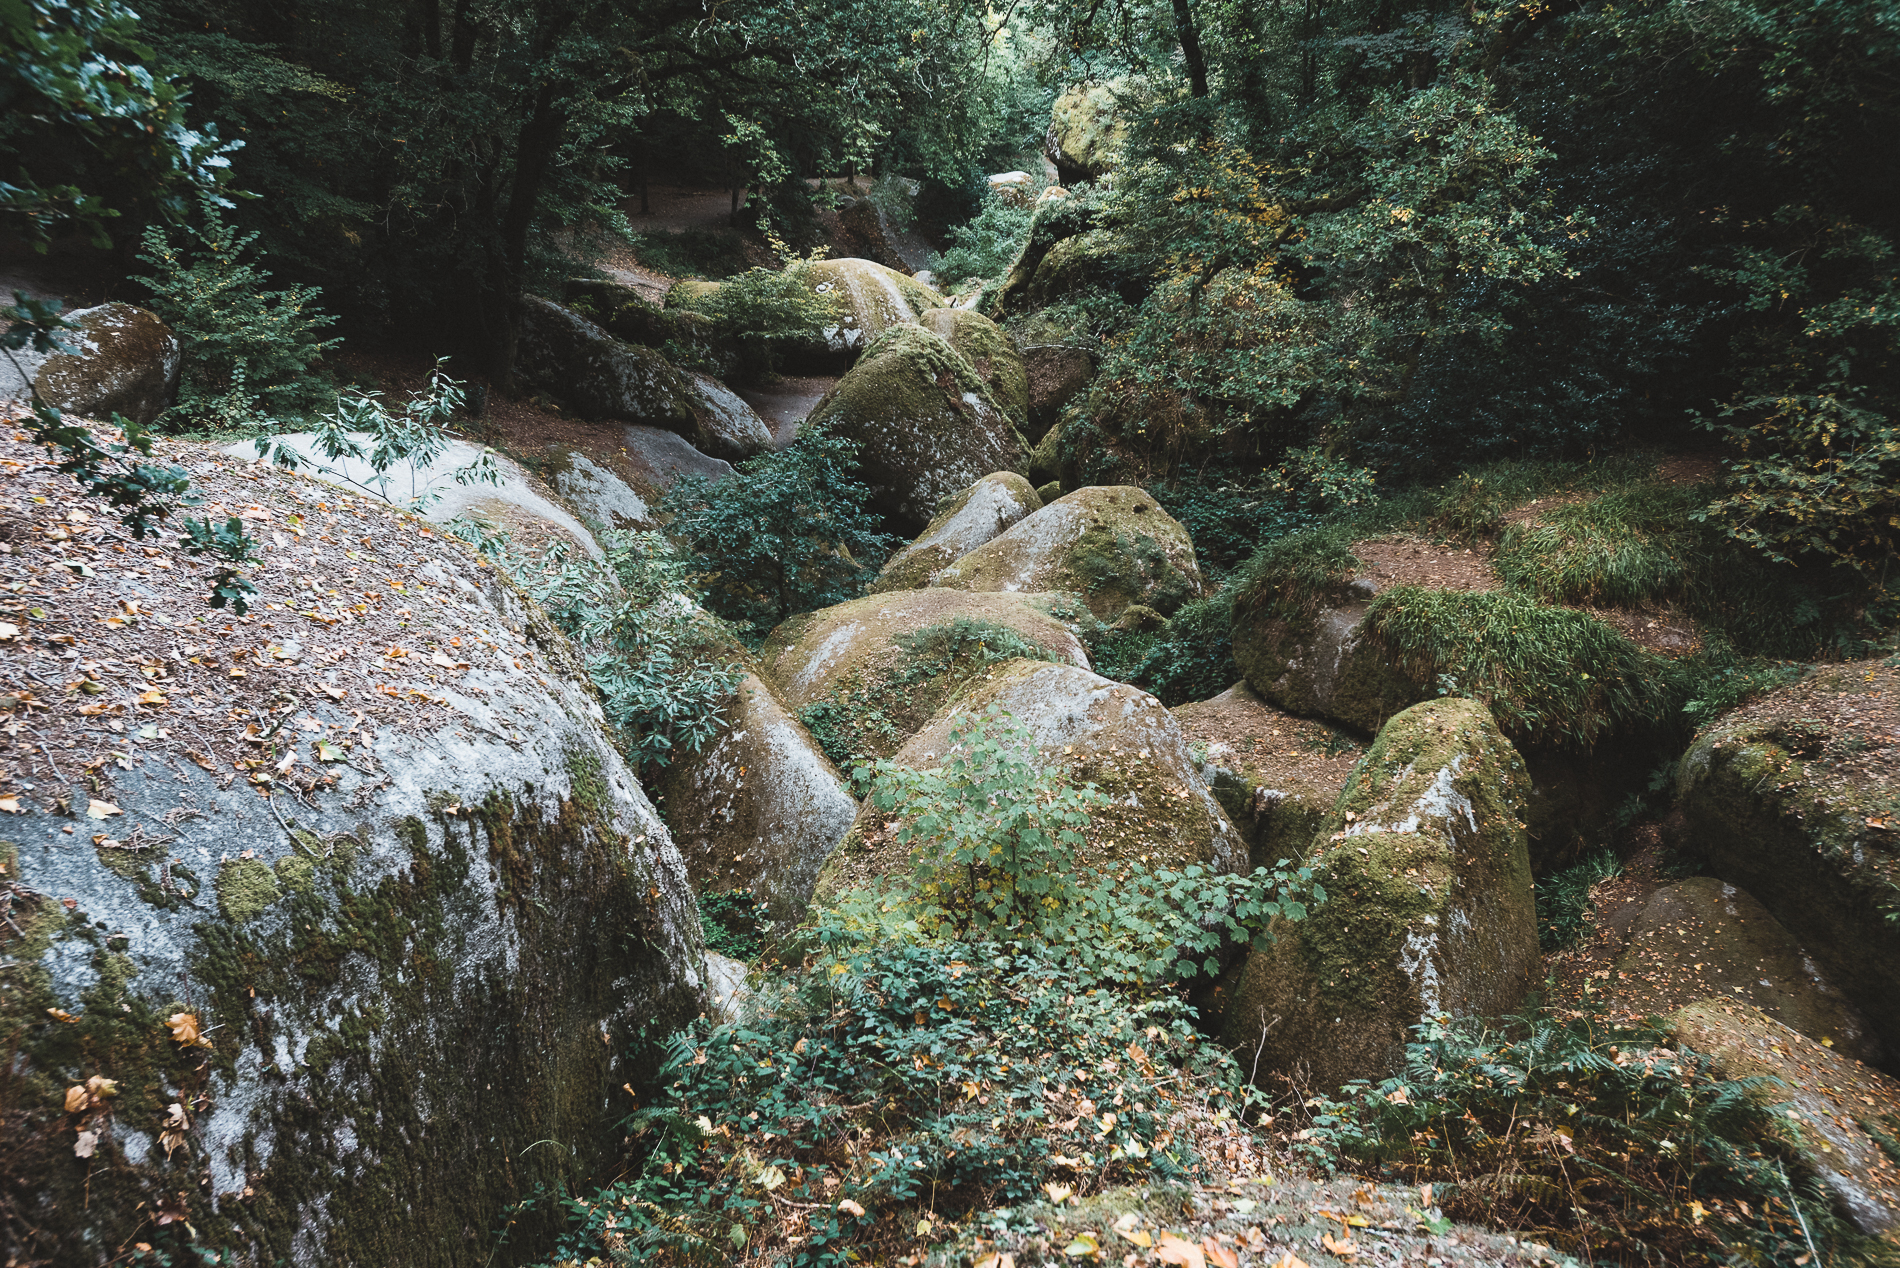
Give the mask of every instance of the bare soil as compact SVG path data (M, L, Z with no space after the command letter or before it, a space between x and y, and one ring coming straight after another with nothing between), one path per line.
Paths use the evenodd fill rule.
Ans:
M1407 535L1355 543L1351 550L1364 564L1355 577L1375 583L1380 590L1403 585L1455 591L1490 591L1501 586L1485 551L1433 542L1426 538Z

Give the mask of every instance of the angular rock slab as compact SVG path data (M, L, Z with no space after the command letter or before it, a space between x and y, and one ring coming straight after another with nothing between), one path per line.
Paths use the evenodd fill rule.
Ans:
M967 309L938 307L919 314L919 324L942 337L971 364L988 387L992 396L1020 429L1028 424L1029 384L1023 356L1008 332L987 317Z
M728 728L696 754L680 754L666 769L658 787L670 821L679 827L674 837L695 886L701 893L743 888L768 907L775 922L790 926L803 918L821 865L849 828L857 812L857 801L832 763L764 681L748 671L727 709Z
M1013 472L998 472L985 477L944 504L921 535L886 562L870 590L875 593L928 587L943 569L1043 507L1042 501L1025 478Z
M909 740L890 760L912 769L931 769L946 759L951 731L994 706L1010 715L1029 733L1045 761L1079 781L1093 782L1109 800L1093 811L1084 846L1068 864L1077 873L1097 873L1117 862L1144 858L1156 869L1198 864L1222 872L1240 871L1248 863L1245 844L1197 772L1187 744L1169 712L1147 693L1071 665L1019 659L996 667ZM907 884L913 874L908 849L896 842L884 812L866 804L849 834L821 871L815 898L829 902L853 890L888 883Z
M1526 835L1517 816L1530 790L1517 755L1483 706L1465 699L1441 699L1411 707L1388 723L1357 767L1306 860L1329 896L1300 922L1275 924L1276 943L1265 952L1252 952L1227 992L1221 1037L1262 1071L1288 1072L1305 1065L1318 1087L1333 1089L1353 1079L1381 1080L1400 1069L1411 1026L1437 1015L1498 1017L1519 1006L1540 968Z
M1148 493L1133 486L1090 486L1060 498L938 572L933 586L981 591L1063 591L1077 594L1097 618L1111 622L1130 604L1142 604L1167 615L1204 591L1190 535Z
M912 323L892 326L866 349L865 354L813 410L807 426L826 424L836 433L860 443L861 478L872 488L872 505L902 532L922 533L940 501L993 472L1022 470L1027 455L1016 427L971 365L943 338Z
M60 411L103 420L115 412L142 424L151 424L170 402L175 391L182 362L180 340L155 314L120 301L67 313L66 319L79 328L60 337L73 351L50 354L40 364L33 383L41 399Z
M561 397L585 419L610 419L657 427L697 440L701 435L700 394L696 384L653 349L616 340L606 330L572 310L536 296L524 297L517 361L523 376Z
M1715 997L1682 1009L1667 1020L1667 1029L1679 1043L1712 1057L1723 1076L1735 1079L1766 1076L1777 1081L1760 1086L1751 1094L1765 1106L1789 1106L1786 1117L1797 1147L1860 1231L1900 1242L1900 1164L1880 1142L1900 1136L1900 1083L1830 1049L1750 1007Z
M22 1258L89 1264L154 1233L155 1204L189 1222L198 1240L250 1263L447 1265L485 1262L514 1205L536 1187L610 1172L630 1084L641 1089L659 1068L653 1041L702 1010L703 956L693 895L666 829L611 741L581 658L542 614L460 544L392 516L400 548L379 551L380 574L404 581L410 607L398 697L378 695L309 646L348 642L350 633L262 609L224 640L191 625L135 621L112 633L118 654L171 665L204 640L221 659L241 645L265 660L218 702L277 706L277 692L237 695L247 680L299 687L266 745L246 746L220 708L196 723L176 698L153 736L119 740L128 761L81 797L77 821L30 798L1 825L3 881L13 892L0 994L14 1107L3 1152L38 1239ZM281 783L268 803L232 763L232 751L270 756L272 770L323 772L307 798ZM321 485L293 505L283 493L304 482L275 472L245 485L244 496L300 508L314 538L325 522ZM547 1244L549 1223L529 1212L510 1246ZM82 1091L92 1077L116 1080L117 1093L93 1106ZM457 653L448 670L428 662L429 646ZM90 613L54 613L48 620L90 623Z
M1823 1041L1845 1056L1871 1064L1879 1063L1883 1049L1864 1018L1829 981L1796 940L1752 895L1713 877L1694 877L1656 889L1636 921L1612 982L1614 1006L1639 1016L1666 1015L1710 996L1756 1009L1810 1038Z

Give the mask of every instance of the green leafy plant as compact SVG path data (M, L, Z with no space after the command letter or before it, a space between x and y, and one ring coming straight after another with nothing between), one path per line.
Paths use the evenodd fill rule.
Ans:
M352 485L371 495L418 513L442 498L444 477L462 486L479 483L499 486L504 477L491 449L484 448L479 457L445 474L426 474L454 441L446 425L465 402L461 385L447 375L444 360L437 361L426 388L393 411L383 403L380 391L356 392L339 397L333 411L320 419L310 442L316 457L280 437L256 442L259 455L291 470L310 466L328 478ZM407 477L406 487L391 488L403 474Z
M714 286L686 291L674 306L710 318L713 336L739 343L759 370L770 370L776 361L776 348L786 340L808 341L839 319L840 301L835 295L816 291L809 269L820 257L817 253L808 258L795 260L782 269L750 268Z
M1770 1103L1758 1094L1772 1079L1723 1079L1700 1054L1672 1046L1667 1035L1653 1028L1614 1026L1587 1012L1563 1018L1540 1012L1517 1019L1502 1033L1441 1017L1416 1026L1403 1075L1381 1082L1349 1084L1338 1100L1320 1098L1312 1132L1313 1148L1432 1185L1448 1215L1532 1232L1591 1264L1814 1263L1815 1240L1837 1247L1848 1236L1817 1185L1788 1183L1800 1170Z
M740 960L752 960L760 954L772 924L769 908L746 889L736 888L731 890L701 893L698 901L703 939L708 950Z
M339 341L318 336L335 318L313 307L321 292L309 287L265 290L271 274L245 258L259 236L226 224L219 200L208 194L201 197L198 220L188 226L181 246L160 226L147 227L139 259L156 271L139 279L152 293L152 307L183 340L185 362L178 399L165 417L172 428L205 427L228 430L271 424L309 412L328 395L328 387L309 370L313 362Z
M185 536L183 548L193 556L211 554L226 562L213 576L210 603L213 608L231 607L239 616L248 613L250 598L258 593L256 587L236 569L241 565L258 561L256 540L249 536L240 517L233 515L221 526L196 518L184 520Z
M869 489L856 478L858 443L813 425L783 450L760 454L738 465L733 475L716 482L695 476L683 477L668 490L661 507L674 518L668 530L704 562L699 582L714 613L759 633L796 612L829 605L857 596L895 542L868 508Z
M621 733L626 754L636 766L648 770L666 765L678 751L696 752L727 726L724 709L743 677L743 670L698 655L698 649L723 636L685 597L689 566L662 535L614 530L602 535L606 558L567 561L533 593L559 625L590 651L589 676L605 698L607 715Z
M1538 881L1535 888L1537 919L1541 949L1547 954L1564 949L1576 941L1585 927L1584 917L1589 909L1591 888L1599 882L1621 874L1621 864L1612 851L1604 847L1568 867Z
M993 193L985 198L974 218L947 231L952 244L930 260L930 270L943 286L955 291L973 280L987 282L1000 280L1014 262L1028 238L1032 216L1031 205L1039 188L1007 196Z

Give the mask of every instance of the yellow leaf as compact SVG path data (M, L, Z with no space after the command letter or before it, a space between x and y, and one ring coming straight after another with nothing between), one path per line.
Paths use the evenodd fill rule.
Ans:
M1349 1227L1362 1228L1370 1226L1370 1221L1365 1216L1357 1214L1352 1214L1347 1218L1346 1223Z
M155 689L149 689L139 695L137 699L140 704L161 705L167 703L167 697L161 692Z
M1348 1235L1344 1240L1337 1240L1329 1233L1324 1233L1321 1240L1323 1248L1338 1256L1351 1258L1358 1253L1358 1248Z
M91 1097L82 1085L73 1085L66 1090L64 1098L64 1107L66 1113L76 1113L85 1109Z
M181 1045L192 1046L211 1047L211 1042L200 1033L198 1015L188 1012L180 1012L171 1015L166 1023L171 1030L173 1039Z
M72 1023L78 1020L77 1016L57 1007L51 1007L46 1010L47 1014L55 1019L63 1022Z
M1236 1251L1220 1243L1211 1236L1203 1238L1201 1246L1207 1257L1208 1261L1218 1268L1239 1268L1239 1260Z
M1271 1265L1271 1268L1309 1268L1309 1265L1295 1255L1289 1250Z
M1078 1233L1073 1240L1064 1250L1064 1254L1072 1258L1087 1257L1099 1257L1101 1253L1100 1245L1093 1236L1087 1233Z
M1050 1201L1055 1204L1060 1204L1066 1201L1074 1192L1073 1187L1055 1182L1049 1182L1043 1186L1048 1195Z
M89 818L100 820L122 814L122 810L114 804L90 798L87 813Z
M1156 1259L1165 1264L1177 1265L1181 1268L1206 1268L1205 1256L1199 1247L1174 1234L1164 1232L1154 1252Z

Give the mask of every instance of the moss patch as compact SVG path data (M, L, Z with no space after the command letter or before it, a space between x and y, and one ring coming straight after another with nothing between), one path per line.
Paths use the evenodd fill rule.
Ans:
M219 909L229 921L240 924L250 921L284 895L272 866L257 860L228 860L221 865L215 884Z

